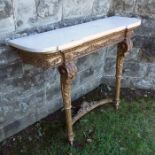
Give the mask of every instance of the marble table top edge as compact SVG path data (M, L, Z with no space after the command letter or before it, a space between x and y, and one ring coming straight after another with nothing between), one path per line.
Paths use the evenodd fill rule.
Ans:
M9 42L7 43L11 46L24 51L41 54L41 53L46 54L54 53L58 51L62 51L66 49L74 47L75 45L79 45L85 42L102 37L103 37L112 33L122 31L126 29L130 29L135 28L141 25L141 20L137 18L132 18L124 17L114 16L112 17L108 17L106 18L93 21L68 27L54 30L34 35L7 41ZM82 33L77 32L75 31L79 31ZM70 34L67 36L65 35Z

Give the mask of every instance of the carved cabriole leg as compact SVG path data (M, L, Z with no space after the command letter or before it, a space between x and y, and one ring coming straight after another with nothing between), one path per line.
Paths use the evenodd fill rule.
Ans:
M74 79L76 75L77 71L77 69L74 63L72 62L65 64L59 67L59 70L61 78L61 89L64 105L65 113L66 117L67 133L68 139L71 145L73 144L74 137L72 123L72 119L71 102L71 88L72 82Z
M114 99L115 108L118 109L120 101L120 92L121 84L122 74L124 61L125 57L129 52L132 49L133 45L132 40L130 38L126 38L124 41L118 44L117 58L116 67L116 81L115 88L116 86L115 91L115 101Z

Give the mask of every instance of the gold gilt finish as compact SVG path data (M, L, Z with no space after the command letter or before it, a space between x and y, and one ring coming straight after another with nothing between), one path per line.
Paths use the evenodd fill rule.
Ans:
M76 113L78 114L73 117L73 121L72 124L75 124L78 120L89 112L98 107L108 103L112 103L113 101L113 99L104 99L100 101L89 102L91 103L85 102L82 104L80 110Z
M76 46L76 45L71 48L60 51L55 52L57 53L42 54L30 53L21 51L17 51L22 58L24 62L36 65L45 68L54 67L59 66L60 77L61 83L61 90L63 99L66 118L67 132L68 139L71 145L73 144L74 139L73 128L73 124L76 122L83 116L95 108L96 108L107 103L114 103L114 104L117 110L119 105L120 99L120 95L121 81L124 59L125 57L131 49L132 47L132 43L131 38L133 35L133 29L130 29L132 30L117 32L118 33L113 33L107 36L92 40L93 41L86 42L80 45ZM118 44L117 60L116 67L116 82L115 97L112 99L106 99L101 101L95 102L92 104L82 105L81 108L77 114L72 119L71 102L71 93L72 81L76 78L77 68L73 61L79 58L92 53L96 51L96 49L110 45L114 45L112 44Z
M130 38L126 38L124 41L118 44L117 58L116 65L116 82L115 87L116 85L115 92L115 105L116 109L118 109L120 101L120 95L121 81L122 77L123 65L125 57L126 55L127 57L127 55L132 48L133 46L133 44Z
M36 66L39 67L46 69L48 68L60 66L63 62L63 59L61 54L57 52L57 53L42 54L36 53L31 53L24 51L17 50L18 53L20 57L22 57L24 63L28 63Z
M68 139L71 145L73 144L74 137L73 132L72 121L71 100L71 88L72 82L74 79L76 75L77 71L77 69L74 63L72 62L65 64L59 67L59 71L61 76L60 75L61 85L61 89L64 105L65 113L66 117L67 133Z
M62 51L61 51L63 59L64 59L64 63L59 69L61 77L61 87L64 104L65 110L67 127L68 139L71 145L72 145L74 140L73 131L73 124L77 122L80 118L92 110L98 107L107 103L114 103L114 104L117 110L118 108L120 99L120 95L121 81L123 67L124 59L127 54L132 47L132 42L130 38L134 35L132 30L130 31L126 31L119 33L114 33L106 37L98 39L85 43L81 45L68 50ZM101 101L97 101L92 104L90 103L82 105L80 110L77 113L72 120L71 105L71 86L72 82L76 75L77 70L75 65L72 61L82 56L88 55L89 54L93 52L97 49L109 45L113 44L114 43L119 43L118 46L116 69L116 85L115 98L113 99L106 99Z

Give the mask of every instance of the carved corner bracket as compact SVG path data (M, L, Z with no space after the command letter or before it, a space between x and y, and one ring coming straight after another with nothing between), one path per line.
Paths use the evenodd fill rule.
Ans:
M126 38L124 41L118 44L118 57L123 57L127 56L127 55L129 52L133 47L133 43L131 39L132 38Z
M77 69L76 65L72 62L67 63L63 64L58 68L60 73L62 76L62 78L64 78L68 80L69 81L71 81L75 79L77 73Z

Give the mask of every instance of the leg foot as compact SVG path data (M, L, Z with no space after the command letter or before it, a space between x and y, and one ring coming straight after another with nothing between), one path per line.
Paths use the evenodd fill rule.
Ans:
M119 108L120 101L116 101L116 99L114 105L115 103L115 109L118 110Z
M73 138L69 140L69 144L72 146L73 146L74 138Z

